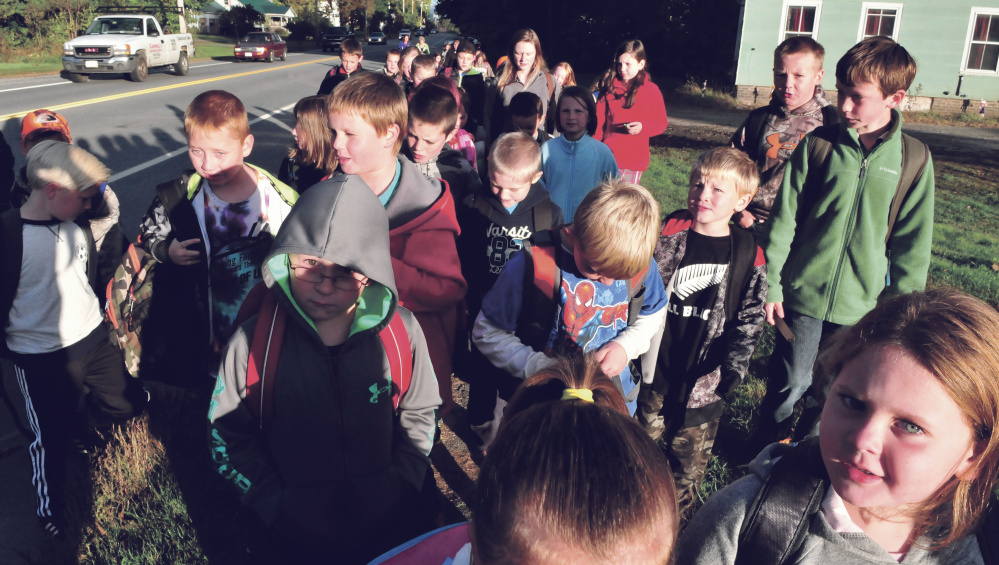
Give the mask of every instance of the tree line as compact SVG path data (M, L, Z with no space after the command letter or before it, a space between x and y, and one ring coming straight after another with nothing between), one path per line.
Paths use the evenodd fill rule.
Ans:
M551 65L563 60L569 61L578 70L599 72L611 66L613 52L622 40L640 38L646 47L650 72L657 76L667 75L676 77L695 76L719 81L733 78L735 50L740 4L739 0L624 0L616 3L603 0L505 0L497 2L485 2L478 0L437 0L436 13L449 19L465 33L479 37L491 61L506 53L510 38L516 30L525 27L534 29L540 36L546 61Z

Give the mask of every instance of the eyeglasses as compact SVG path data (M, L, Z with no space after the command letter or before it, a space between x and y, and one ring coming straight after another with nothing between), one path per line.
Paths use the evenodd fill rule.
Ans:
M292 266L290 267L297 279L312 283L320 283L326 279L330 279L334 287L340 290L347 291L356 291L371 284L366 280L362 281L351 276L343 275L327 276L312 268L305 266Z

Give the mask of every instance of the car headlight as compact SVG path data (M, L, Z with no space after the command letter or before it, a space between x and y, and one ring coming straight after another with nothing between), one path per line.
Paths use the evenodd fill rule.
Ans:
M68 44L64 44L63 47L63 54L66 56L70 56L74 55L74 51L72 47Z
M124 56L131 55L131 49L129 44L121 46L116 46L112 48L112 55L117 56Z

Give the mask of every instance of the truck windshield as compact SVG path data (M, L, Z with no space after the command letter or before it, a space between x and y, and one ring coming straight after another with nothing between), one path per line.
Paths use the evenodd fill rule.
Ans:
M138 18L100 18L93 21L87 30L85 35L123 34L121 35L142 35L142 20Z

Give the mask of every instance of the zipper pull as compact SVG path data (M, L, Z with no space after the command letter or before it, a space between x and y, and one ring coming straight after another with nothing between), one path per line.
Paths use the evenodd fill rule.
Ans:
M859 176L861 178L863 178L865 174L867 166L867 159L868 158L864 157L861 164Z

